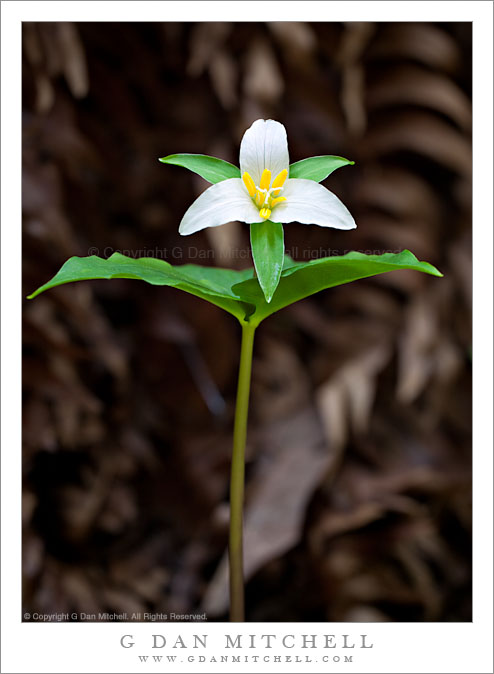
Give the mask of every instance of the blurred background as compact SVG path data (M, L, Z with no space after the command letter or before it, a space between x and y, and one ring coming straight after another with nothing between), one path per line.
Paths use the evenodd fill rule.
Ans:
M207 183L183 169L160 164L157 157L182 152L216 155L236 164L242 132L257 118L276 118L287 127L291 162L317 154L339 154L357 162L336 172L323 183L343 200L359 224L351 233L290 223L285 227L286 247L297 260L357 250L376 253L409 249L444 272L443 280L412 272L396 272L323 292L273 316L257 330L247 454L246 525L247 620L255 621L471 621L471 24L465 23L25 23L23 27L23 132L24 296L52 277L70 255L121 253L238 268L249 266L247 225L233 223L183 239L177 234L181 216ZM24 400L23 595L25 612L206 612L210 621L227 619L225 548L228 534L228 484L240 331L234 317L183 292L117 279L73 284L53 290L24 305Z

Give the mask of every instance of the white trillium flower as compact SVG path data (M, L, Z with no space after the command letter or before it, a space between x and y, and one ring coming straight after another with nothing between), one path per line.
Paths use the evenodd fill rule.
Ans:
M244 134L240 147L240 169L242 178L230 178L212 185L196 199L186 212L180 224L179 231L181 235L190 235L208 227L216 227L235 220L250 224L270 220L280 223L298 222L346 230L356 228L355 221L346 207L332 192L313 180L289 178L289 159L287 137L285 127L277 121L258 119Z

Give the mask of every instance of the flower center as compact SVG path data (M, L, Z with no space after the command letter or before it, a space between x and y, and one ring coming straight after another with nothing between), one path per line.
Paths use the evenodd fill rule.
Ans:
M283 190L283 185L287 177L288 173L287 169L282 170L276 177L271 184L271 171L268 169L264 169L260 180L260 184L258 187L248 172L244 172L242 178L245 186L249 194L259 211L259 216L264 220L269 218L274 207L279 203L286 201L286 198L279 196Z

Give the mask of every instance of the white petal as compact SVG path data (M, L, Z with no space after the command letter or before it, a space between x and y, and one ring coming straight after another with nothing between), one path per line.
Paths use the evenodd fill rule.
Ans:
M262 173L265 168L270 169L273 179L283 170L289 168L289 161L287 137L285 127L277 121L258 119L245 133L240 144L240 166L241 174L248 172L258 187Z
M255 207L240 178L231 178L215 184L204 191L192 204L183 216L178 232L183 235L189 235L208 227L215 227L236 220L249 223L260 221L259 210Z
M276 222L286 223L295 221L305 224L312 224L346 230L356 228L356 224L352 216L344 204L331 192L315 181L304 179L288 179L285 184L282 196L286 197L287 201L275 206L270 219Z

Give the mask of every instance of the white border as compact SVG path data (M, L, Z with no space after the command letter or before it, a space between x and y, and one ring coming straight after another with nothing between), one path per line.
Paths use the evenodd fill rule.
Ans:
M368 634L375 647L354 658L354 664L245 664L235 665L234 671L331 672L492 672L492 426L492 252L493 248L492 173L492 6L491 2L234 2L3 2L1 7L2 19L2 310L2 423L2 567L3 585L2 600L3 672L109 672L172 671L169 665L137 665L135 651L120 648L119 639L125 633L134 634L142 652L151 654L145 639L154 632L168 635L210 634L210 641L217 640L220 654L225 633L316 634ZM21 393L21 284L20 280L21 220L20 214L21 136L21 21L50 20L188 21L193 16L195 21L232 20L398 21L403 20L438 21L474 21L474 328L474 542L474 624L271 624L267 625L183 624L29 624L20 622L20 559ZM231 671L233 666L203 665L187 662L171 666L175 672L210 672ZM272 650L272 654L287 655L281 650Z

